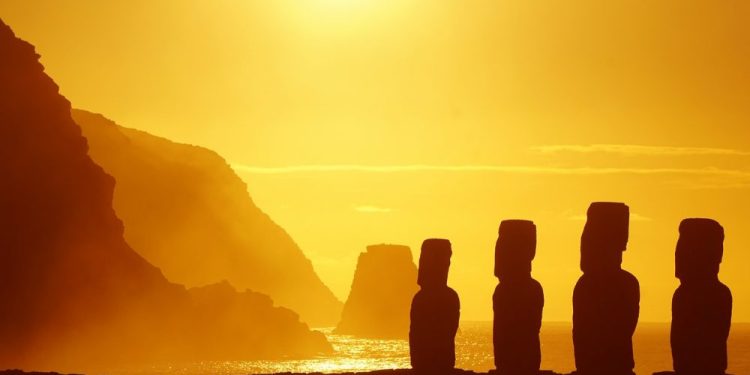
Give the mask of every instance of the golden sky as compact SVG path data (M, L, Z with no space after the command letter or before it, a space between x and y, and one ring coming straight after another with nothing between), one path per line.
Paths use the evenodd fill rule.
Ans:
M494 243L500 219L517 218L536 220L540 237L533 273L546 289L545 320L570 320L572 290L578 275L578 248L586 207L593 200L625 201L631 208L631 238L624 265L640 279L642 321L667 321L670 316L671 295L678 282L673 276L673 257L679 221L686 217L713 217L724 225L727 235L721 278L735 293L734 321L750 321L750 98L750 3L741 1L602 1L316 0L237 1L136 0L125 2L2 0L0 15L20 37L36 45L48 72L75 107L102 113L121 124L178 141L206 146L221 153L245 179L256 202L290 233L312 260L319 274L342 300L346 298L357 256L369 244L385 242L410 245L415 256L424 237L446 237L455 244L450 284L461 294L463 319L491 319Z

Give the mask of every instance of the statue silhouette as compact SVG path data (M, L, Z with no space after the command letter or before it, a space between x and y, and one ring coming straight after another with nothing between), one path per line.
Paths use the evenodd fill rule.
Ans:
M632 346L632 337L637 324L639 313L639 284L634 276L621 268L622 253L627 247L629 223L629 207L621 203L597 202L591 204L588 210L586 223L581 240L581 268L583 272L575 287L573 299L574 308L573 319L573 333L575 361L578 374L614 375L633 374L634 362Z
M535 255L536 241L536 228L533 222L522 220L506 220L501 223L495 249L495 275L500 281L493 294L493 305L494 315L493 336L495 363L498 373L510 375L535 375L539 372L541 357L539 334L541 323L544 300L543 290L540 284L531 277L531 263Z
M732 297L729 288L718 280L719 265L722 259L723 251L724 230L718 222L710 219L685 219L679 226L680 237L677 244L675 258L675 275L681 282L673 296L672 311L671 341L674 371L680 375L723 375L727 367L727 350L726 343L731 325Z
M451 372L455 366L455 349L454 340L458 327L460 311L460 305L457 293L446 285L452 252L450 241L443 239L428 239L423 242L419 262L418 283L421 288L416 294L412 301L410 318L411 318L409 337L411 364L415 372L427 374L443 374Z

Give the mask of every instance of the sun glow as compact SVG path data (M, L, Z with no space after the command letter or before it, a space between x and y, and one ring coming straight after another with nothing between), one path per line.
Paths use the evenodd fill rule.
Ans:
M746 322L750 315L750 273L745 272L750 236L747 231L750 143L747 136L748 32L739 3L670 1L633 4L621 0L604 8L596 1L557 2L368 0L189 1L137 2L140 6L85 0L57 6L32 6L33 1L0 0L0 13L21 37L33 41L49 74L74 106L102 113L121 124L180 142L205 146L232 162L246 182L253 200L293 237L340 300L347 297L357 256L369 243L398 242L416 249L427 236L445 236L456 242L456 260L450 276L461 297L463 318L480 320L492 317L488 300L496 281L489 266L499 220L511 217L535 219L539 226L539 247L533 270L546 289L545 320L570 320L572 286L579 275L578 252L582 222L577 219L592 200L622 200L637 213L625 262L643 286L642 319L666 322L676 281L673 275L675 239L680 218L708 215L725 225L728 243L721 276L738 296L733 317Z

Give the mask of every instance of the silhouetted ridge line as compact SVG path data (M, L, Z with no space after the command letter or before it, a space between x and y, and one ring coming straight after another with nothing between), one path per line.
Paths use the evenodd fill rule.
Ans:
M342 305L317 276L310 262L288 234L255 205L245 184L223 158L213 151L201 147L176 143L144 132L122 127L100 115L73 109L73 118L81 126L90 146L89 155L116 179L113 207L126 226L125 240L151 263L161 268L168 279L191 286L200 286L226 279L241 290L247 288L270 295L278 305L290 308L299 313L303 321L316 326L332 326L338 322Z
M112 208L114 180L89 158L87 143L70 114L70 103L58 93L58 87L44 72L32 45L16 38L10 28L0 21L0 154L2 178L0 185L0 307L0 368L52 368L77 371L95 367L169 360L204 360L273 358L285 355L302 357L332 350L322 334L310 331L291 310L274 307L269 297L251 292L238 293L226 283L188 291L181 285L169 283L159 270L133 251L123 238L123 226Z

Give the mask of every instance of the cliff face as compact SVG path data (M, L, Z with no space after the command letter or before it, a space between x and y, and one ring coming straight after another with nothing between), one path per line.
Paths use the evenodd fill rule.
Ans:
M350 293L343 310L341 320L334 333L371 338L408 338L409 326L409 313L411 301L418 289L417 282L417 271L409 247L397 245L374 245L368 247L365 253L360 254Z
M269 294L277 304L297 311L303 320L314 326L332 326L339 318L342 305L316 275L310 262L287 233L256 206L249 195L245 184L219 155L205 148L176 143L143 132L122 127L99 115L74 109L73 118L81 127L90 145L89 155L117 180L114 193L114 209L125 224L125 237L128 243L149 261L163 270L168 279L191 286L199 286L225 279L237 286Z
M168 282L161 272L130 248L123 238L123 226L112 208L114 180L89 158L87 143L70 114L70 103L58 93L58 87L44 72L32 45L16 38L11 29L0 20L0 210L0 358L0 368L27 368L69 370L153 360L231 358L240 355L245 359L286 355L310 355L331 349L321 334L309 331L291 311L273 307L269 299L255 293L238 294L226 285L188 293L183 286Z

